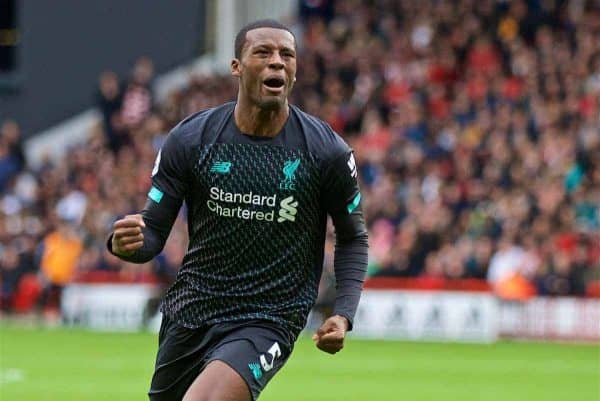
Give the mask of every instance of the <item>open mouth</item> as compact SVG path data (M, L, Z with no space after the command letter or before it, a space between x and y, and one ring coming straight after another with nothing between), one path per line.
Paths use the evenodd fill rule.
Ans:
M272 91L278 91L276 92L282 91L285 83L283 79L281 78L276 77L272 77L265 80L263 83L266 88Z

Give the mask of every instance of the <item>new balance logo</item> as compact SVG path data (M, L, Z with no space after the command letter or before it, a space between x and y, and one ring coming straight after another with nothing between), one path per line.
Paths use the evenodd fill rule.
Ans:
M210 169L210 172L213 172L221 174L229 174L232 163L230 162L218 161L214 163Z
M277 222L281 223L285 221L290 221L295 222L295 217L297 213L298 202L294 200L294 196L289 196L281 201L280 204L281 209L279 211L279 216Z
M347 164L350 170L352 178L353 177L357 177L357 172L355 160L353 154L350 154L350 157L348 161L347 160Z
M262 377L263 374L260 365L257 363L249 363L248 365L255 379L258 380Z

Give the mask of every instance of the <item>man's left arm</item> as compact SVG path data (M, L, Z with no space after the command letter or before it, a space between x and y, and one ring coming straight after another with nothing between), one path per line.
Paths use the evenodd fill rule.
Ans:
M326 320L313 337L318 348L329 353L335 353L342 349L346 331L352 329L354 316L358 305L366 273L368 260L368 237L361 206L361 196L358 185L356 168L353 153L349 151L333 161L326 171L324 179L324 201L335 228L336 240L334 259L334 267L336 279L336 298L332 317Z

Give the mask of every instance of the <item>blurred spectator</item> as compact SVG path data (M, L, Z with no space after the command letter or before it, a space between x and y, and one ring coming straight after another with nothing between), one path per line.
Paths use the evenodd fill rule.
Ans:
M26 165L26 161L23 146L20 129L18 125L14 120L8 120L3 122L2 126L0 130L2 137L8 146L9 152L14 155L18 163L19 170L24 169Z
M116 153L123 144L122 132L119 128L120 116L120 112L122 101L122 94L120 89L117 75L111 71L107 71L100 74L97 98L98 105L102 114L104 129L106 134L109 147Z
M140 124L148 115L151 109L153 101L150 85L154 72L153 63L147 58L143 57L138 60L134 67L131 79L126 85L123 96L121 112L121 119L126 128L134 128Z
M58 309L60 297L63 288L72 281L75 276L77 264L82 252L83 242L73 226L73 222L61 216L56 230L46 235L42 242L40 252L41 257L40 264L40 268L45 286L44 293L43 306L48 309Z
M3 192L11 179L19 172L25 168L26 163L20 131L18 124L12 120L5 120L0 127L0 192Z
M2 288L2 292L0 295L0 310L6 310L12 308L12 303L14 295L17 289L18 284L22 276L25 272L22 266L19 266L19 256L15 246L11 244L7 246L3 247L0 259L0 275Z

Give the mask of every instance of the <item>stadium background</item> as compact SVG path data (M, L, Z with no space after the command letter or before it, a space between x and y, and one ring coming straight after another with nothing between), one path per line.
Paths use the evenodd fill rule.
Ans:
M139 210L145 200L154 158L170 128L188 114L235 98L236 83L227 73L235 33L244 23L262 17L276 17L292 26L298 40L298 80L291 102L329 122L355 149L370 237L369 280L357 319L357 329L344 352L332 359L320 354L303 338L290 364L265 393L263 399L308 400L600 400L600 141L600 4L596 1L234 1L143 2L139 1L90 3L64 1L57 4L4 0L0 2L0 235L1 311L0 399L142 399L150 375L155 345L156 310L161 291L173 280L187 243L183 211L160 258L143 265L127 264L106 253L104 243L112 222L119 216ZM334 289L331 231L319 299L309 323L313 327L330 308ZM507 338L591 343L570 345L507 342ZM423 343L399 342L394 339L427 340Z

